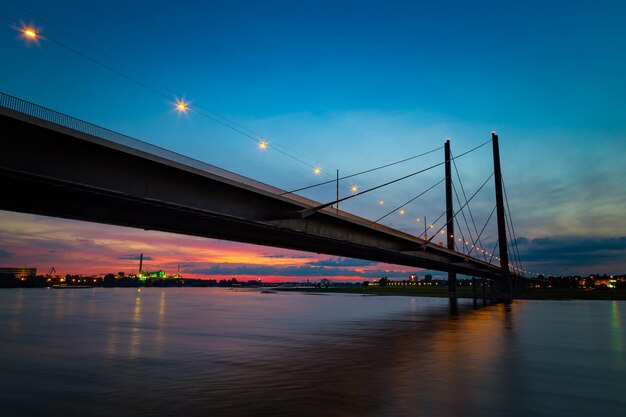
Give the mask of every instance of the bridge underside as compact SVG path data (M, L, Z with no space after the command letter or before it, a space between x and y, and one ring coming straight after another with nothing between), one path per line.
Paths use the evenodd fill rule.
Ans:
M0 157L0 185L3 191L0 209L93 222L228 240L349 257L496 279L501 276L497 267L436 245L425 245L423 240L345 213L324 209L307 218L297 217L298 212L314 206L315 202L298 197L280 196L278 190L232 174L226 176L218 169L214 172L203 171L122 145L91 136L2 108L0 119L3 133Z

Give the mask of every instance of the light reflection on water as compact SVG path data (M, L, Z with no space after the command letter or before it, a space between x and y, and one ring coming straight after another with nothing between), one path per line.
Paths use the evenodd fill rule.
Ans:
M623 363L624 359L624 348L623 343L624 337L622 331L621 323L618 308L619 304L617 301L613 301L612 304L611 325L612 329L612 336L614 343L614 351L618 360Z
M623 321L626 308L623 302L583 301L517 301L510 305L485 305L462 299L455 308L444 299L408 297L368 297L356 295L265 294L255 291L216 289L145 288L139 294L135 288L75 290L0 290L0 416L171 416L561 416L584 415L622 416L626 407Z

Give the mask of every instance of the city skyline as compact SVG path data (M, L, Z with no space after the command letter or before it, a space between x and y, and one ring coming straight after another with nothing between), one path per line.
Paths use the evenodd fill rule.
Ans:
M524 268L541 273L624 273L626 266L626 220L622 214L626 188L619 174L623 170L626 126L622 96L626 89L622 75L626 61L617 51L626 44L626 31L616 18L625 6L593 3L570 8L534 3L512 6L483 3L471 9L457 5L448 9L397 2L397 9L378 10L375 3L347 3L317 8L314 3L285 6L281 1L260 5L244 2L248 15L225 3L193 4L183 11L166 3L135 4L101 3L85 11L71 2L28 2L20 6L10 1L0 9L0 46L14 64L0 69L2 91L288 190L333 177L336 168L347 174L440 147L448 136L457 154L487 140L492 129L500 133L504 174ZM246 272L281 279L310 276L352 278L387 272L407 275L416 269L285 250L5 212L0 212L0 265L37 266L41 271L61 264L90 273L115 272L101 269L144 252L159 270L181 263L181 273L208 278ZM439 172L346 205L344 209L371 220L404 201L440 177ZM419 236L421 229L414 218L436 218L444 206L442 192L428 195L418 206L407 206L405 214L388 216L385 224ZM262 135L270 145L264 152L246 137L196 112L176 113L176 100L186 100L191 108L215 113ZM468 190L475 189L489 172L491 155L487 149L458 163ZM92 60L140 80L154 80L178 92L168 100ZM394 167L383 175L360 178L355 185L366 187L415 169L418 165ZM43 37L37 44L20 39L19 29L30 23ZM489 194L472 206L478 219L487 219L492 203ZM304 194L323 203L334 199L333 185ZM442 161L442 151L427 157L423 165ZM484 240L493 245L496 229L491 229ZM344 184L341 191L348 194L350 184ZM321 178L311 167L322 169Z

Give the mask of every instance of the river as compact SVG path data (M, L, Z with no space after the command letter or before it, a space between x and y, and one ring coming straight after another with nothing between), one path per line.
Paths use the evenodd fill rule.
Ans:
M0 289L0 415L5 417L24 416L284 416L365 417L398 416L417 417L458 416L468 417L525 416L626 416L626 302L596 301L516 301L508 305L459 300L456 306L441 298L366 296L351 294L314 295L290 292L262 293L258 290L203 288L98 288L65 290L47 289Z

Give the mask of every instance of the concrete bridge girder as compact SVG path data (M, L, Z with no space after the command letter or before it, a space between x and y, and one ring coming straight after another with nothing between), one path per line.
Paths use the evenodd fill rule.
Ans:
M330 208L324 209L307 218L299 218L294 214L319 204L296 196L282 196L276 189L216 168L215 172L200 171L144 152L1 108L0 118L3 134L3 150L0 154L0 183L9 196L0 202L0 209L11 210L59 217L267 245L433 269L446 270L489 278L497 277L498 268L435 245L424 246L425 241L406 234Z

